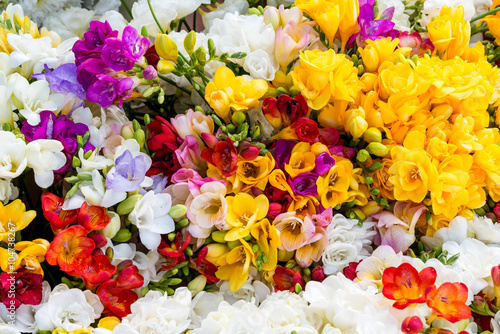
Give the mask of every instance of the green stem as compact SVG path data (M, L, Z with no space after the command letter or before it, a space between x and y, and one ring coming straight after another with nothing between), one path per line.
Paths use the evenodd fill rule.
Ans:
M148 5L151 13L158 27L161 32L161 33L165 34L165 32L163 28L161 26L155 14L151 4L151 0L148 0Z
M125 0L120 0L122 5L126 11L129 15L132 20L133 18L133 16L130 8L126 2Z
M191 94L191 92L186 88L178 86L174 81L159 73L158 72L158 77L174 86L186 93L189 94Z
M500 7L498 7L496 8L491 10L485 13L471 19L470 21L471 23L479 20L487 16L492 15L500 11Z

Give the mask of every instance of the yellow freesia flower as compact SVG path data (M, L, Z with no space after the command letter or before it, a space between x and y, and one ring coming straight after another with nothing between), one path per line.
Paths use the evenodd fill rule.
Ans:
M469 193L466 188L469 182L468 172L472 166L473 160L472 155L452 155L443 160L440 164L438 169L439 175L436 185L431 194L433 212L438 215L442 214L452 220L458 213L461 206L468 204L469 200ZM485 203L481 202L481 206Z
M297 7L305 12L317 23L328 39L330 46L332 46L338 31L342 44L341 52L343 52L350 37L359 30L357 21L359 14L359 5L358 0L298 0L294 2Z
M300 64L295 67L292 73L293 82L296 89L299 90L306 100L310 108L317 110L321 109L334 100L339 100L353 102L358 93L362 87L358 77L358 69L354 67L353 63L342 54L337 54L331 49L324 52L319 50L308 50L300 53Z
M427 29L429 34L429 38L436 48L436 53L444 60L451 59L457 56L460 57L465 51L468 48L471 32L470 22L464 20L464 9L462 6L454 7L448 7L444 6L441 11L439 16L427 24Z
M207 84L205 91L205 99L218 115L228 123L231 116L231 109L238 111L244 111L258 107L260 98L267 92L268 85L265 81L260 79L254 80L249 80L242 76L236 76L228 67L222 66L216 70L214 77L214 81Z
M111 331L119 324L120 324L120 319L114 316L107 316L109 317L105 317L99 320L98 324L98 328L102 328L107 329Z
M34 273L43 275L43 270L39 264L45 260L45 254L50 244L47 240L41 239L36 239L32 241L23 241L16 243L14 249L16 253L4 248L0 248L0 268L5 272L12 272L24 267ZM13 263L8 260L12 260L13 257L15 259Z
M399 54L405 56L410 54L411 48L405 47L401 48L397 48L400 39L387 37L388 38L384 38L373 40L367 40L365 48L358 48L358 52L361 54L365 71L370 73L377 72L381 64L387 61L394 63Z
M6 242L6 243L15 241L13 240L9 240L9 233L11 239L17 231L20 231L30 224L30 222L34 219L36 215L36 211L32 210L26 212L26 208L24 204L20 199L17 199L5 206L0 202L0 241Z
M53 31L49 31L44 27L39 30L36 24L26 16L21 18L16 12L11 18L5 10L3 13L3 17L0 17L0 52L9 54L14 51L10 45L7 39L8 34L14 33L15 34L29 34L36 39L43 37L49 37L51 40L52 47L57 47L61 43L61 39L59 35Z
M240 238L241 245L234 248L224 255L218 262L222 263L215 274L218 279L225 280L229 280L229 286L231 291L237 291L245 284L248 279L248 274L251 263L255 262L255 256L249 244L244 240Z
M280 235L274 225L270 224L269 219L263 219L258 223L254 224L251 229L251 234L257 242L260 250L256 255L258 256L260 252L266 255L267 261L262 263L262 269L266 271L274 270L277 264L278 258L278 249L281 245Z
M349 160L338 157L335 157L336 162L325 177L319 177L316 183L318 192L321 199L321 203L325 208L330 207L334 207L347 201L349 197L348 190L350 186L353 172L353 165Z
M389 180L394 186L394 196L396 200L405 201L409 200L416 203L421 203L426 196L429 190L431 191L435 189L438 177L438 173L436 168L432 163L428 155L423 149L417 148L411 150L398 146L392 149L391 153L393 164L389 169Z
M483 149L475 152L473 156L474 164L478 166L486 175L485 180L485 184L489 194L494 201L496 202L500 201L500 146L495 144L491 144Z
M250 232L252 225L256 222L266 217L269 207L269 200L264 194L260 195L254 198L254 197L246 193L239 193L234 196L230 196L226 197L227 205L228 209L226 217L226 222L230 225L228 233L224 236L226 241L234 241L246 237Z
M294 146L289 161L285 166L285 171L293 178L302 173L309 172L313 170L315 166L315 159L316 157L314 153L310 151L311 145L308 143L301 142Z
M246 191L254 186L262 190L264 190L267 184L269 175L275 167L275 161L271 153L269 153L264 156L258 156L252 160L245 160L240 157L238 160L237 166L236 177L233 183L233 187L232 191L236 193L242 191Z

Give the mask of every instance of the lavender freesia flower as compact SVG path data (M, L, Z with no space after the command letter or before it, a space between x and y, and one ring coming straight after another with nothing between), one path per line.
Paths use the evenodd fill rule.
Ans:
M318 195L316 182L318 177L315 173L308 172L306 173L302 173L294 178L289 180L288 182L291 187L293 192L298 195L310 196L314 196Z
M82 86L77 79L77 66L73 63L67 63L57 67L52 72L46 64L45 65L46 73L34 74L31 76L39 80L45 80L49 82L50 88L56 91L61 92L71 93L75 95L82 100L85 99L85 91Z
M150 168L151 162L145 155L139 154L135 158L129 150L125 150L123 154L116 159L114 167L108 172L106 179L106 188L118 191L124 191L128 192L138 190L141 184L145 179L147 170Z

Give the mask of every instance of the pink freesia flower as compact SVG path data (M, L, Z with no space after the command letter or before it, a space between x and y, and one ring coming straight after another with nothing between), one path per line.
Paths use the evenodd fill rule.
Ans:
M425 218L424 214L427 208L422 204L418 204L410 202L406 202L398 201L394 207L394 213L385 211L372 215L373 218L378 219L378 223L377 225L382 235L381 245L388 245L392 247L396 253L406 251L415 240L415 227L418 221Z
M297 217L295 210L278 215L273 222L273 224L280 233L282 246L279 248L289 251L294 251L306 245L316 232L316 228L312 220L310 219L303 220Z
M284 27L279 27L276 33L275 55L278 62L282 69L285 70L290 62L297 58L299 51L306 47L311 40L312 27L308 25L298 25L295 21L291 21Z
M324 251L328 245L328 237L325 229L317 226L314 235L308 240L307 240L305 245L297 249L295 256L297 262L300 266L305 268L310 266L314 260L314 262L319 261ZM307 215L304 220L313 222Z
M207 168L207 164L205 160L201 158L201 149L200 145L195 136L191 135L187 135L182 145L174 152L178 160L181 167L194 170L200 173L205 173Z

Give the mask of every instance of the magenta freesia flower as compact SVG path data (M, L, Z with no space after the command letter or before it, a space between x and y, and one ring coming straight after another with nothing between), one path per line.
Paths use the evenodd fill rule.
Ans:
M89 87L87 91L87 99L92 102L98 103L105 108L111 106L116 98L118 98L120 107L123 107L123 101L128 99L131 95L134 82L132 78L124 78L118 79L105 74L97 75L98 80Z
M318 177L315 173L307 172L309 173L303 173L288 181L291 187L293 192L298 195L310 196L314 196L318 195L316 182Z
M32 273L23 268L15 273L6 273L4 272L0 274L0 296L4 305L7 307L13 305L16 309L23 304L34 305L38 305L42 300L42 287L43 275Z
M387 8L376 20L374 17L374 8L375 0L362 0L358 2L360 10L358 20L360 28L359 32L351 37L350 43L353 43L355 39L359 37L358 44L363 45L363 41L368 39L370 40L374 40L389 36L395 25L391 20L394 14L394 7Z
M315 162L315 167L313 171L317 176L323 176L328 173L328 172L335 163L335 161L332 156L328 153L327 152L323 152L316 157Z

